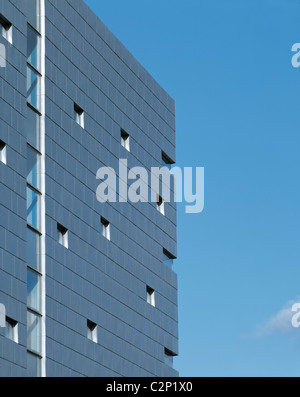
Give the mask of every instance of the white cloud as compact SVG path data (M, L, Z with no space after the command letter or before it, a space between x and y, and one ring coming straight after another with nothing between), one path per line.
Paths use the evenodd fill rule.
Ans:
M269 334L278 332L279 333L286 333L295 331L295 329L292 325L292 317L296 313L292 311L292 307L294 303L300 302L300 297L297 297L297 299L287 302L284 306L279 312L272 316L263 324L257 326L254 332L254 336L261 336Z

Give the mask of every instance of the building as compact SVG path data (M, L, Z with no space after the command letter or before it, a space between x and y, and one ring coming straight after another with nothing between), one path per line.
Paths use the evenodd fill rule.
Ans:
M101 203L96 199L97 170L104 165L118 169L118 159L127 159L129 167L142 166L149 170L153 166L169 165L175 162L175 103L105 26L82 0L0 0L0 59L0 252L0 321L0 363L0 376L178 376L172 360L178 353L177 277L172 267L176 253L176 207L174 202L165 203L160 196L157 203Z

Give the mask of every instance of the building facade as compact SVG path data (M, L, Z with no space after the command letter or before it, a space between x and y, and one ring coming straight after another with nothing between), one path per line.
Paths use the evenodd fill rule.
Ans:
M0 287L0 376L178 376L173 366L173 357L178 354L177 278L173 268L173 259L177 256L176 237L176 206L174 202L165 202L160 195L156 202L98 202L96 192L100 182L96 174L100 167L110 167L118 172L120 159L126 160L129 169L140 165L150 172L151 167L169 166L175 162L175 103L96 16L82 0L0 0Z

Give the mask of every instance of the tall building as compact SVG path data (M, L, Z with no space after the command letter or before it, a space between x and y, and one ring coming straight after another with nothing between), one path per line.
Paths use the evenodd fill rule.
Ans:
M127 160L128 170L139 165L150 172L151 167L169 166L175 162L175 103L87 6L82 0L0 0L0 287L0 376L178 376L172 360L178 353L177 276L173 269L173 260L176 256L176 205L159 196L156 202L99 202L96 192L100 182L96 172L102 167L110 167L119 172L119 159Z

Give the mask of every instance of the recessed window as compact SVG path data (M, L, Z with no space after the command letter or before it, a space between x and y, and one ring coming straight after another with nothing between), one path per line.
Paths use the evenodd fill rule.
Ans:
M32 188L28 186L27 187L27 223L37 230L39 230L40 226L40 195L37 191Z
M65 228L65 227L58 223L57 225L58 235L58 242L65 247L68 248L68 229Z
M27 347L33 352L40 354L41 350L41 316L33 312L29 311L27 311Z
M130 138L129 134L122 129L121 130L121 145L128 151L130 151Z
M101 217L101 232L102 236L109 240L110 240L110 224L105 218Z
M34 149L28 145L27 146L27 183L36 188L37 189L41 188L40 187L40 154Z
M78 105L74 103L74 114L75 120L83 129L84 127L84 113L83 109L78 106Z
M40 75L37 71L27 64L27 99L28 103L32 105L35 109L40 110Z
M6 144L2 141L0 139L0 161L5 164L6 164Z
M38 271L40 271L40 234L35 231L29 227L27 227L27 245L26 243L27 249L27 265L32 268Z
M37 312L41 311L40 310L40 275L34 271L28 268L27 269L27 306Z
M147 286L146 289L147 299L147 303L148 303L154 307L155 307L155 292L151 287Z
M29 25L27 25L27 62L37 70L40 71L40 57L41 59L40 52L40 35Z
M26 126L26 130L27 142L33 147L38 150L40 150L40 115L32 108L27 104L27 113Z
M87 320L87 338L95 343L99 342L98 341L97 330L97 325L93 322L89 320Z
M171 367L173 367L173 358L177 355L168 349L166 347L164 350L164 360L165 364Z
M11 45L12 43L12 25L4 16L0 15L0 31L4 39L5 38Z
M30 24L36 29L39 31L40 29L40 0L27 0L23 3L25 3L27 19Z
M30 377L40 377L41 371L41 358L36 355L32 353L28 352L27 355L27 376Z
M175 258L172 254L170 254L167 250L163 249L163 260L164 264L170 268L172 271L173 269L173 262Z
M173 162L162 150L162 164L163 166L169 168L167 169L171 169L172 164L174 164L174 160Z
M5 336L13 341L13 342L18 343L18 322L8 317L6 317L6 321Z
M163 215L165 215L164 201L162 197L160 196L158 196L157 199L157 210Z

